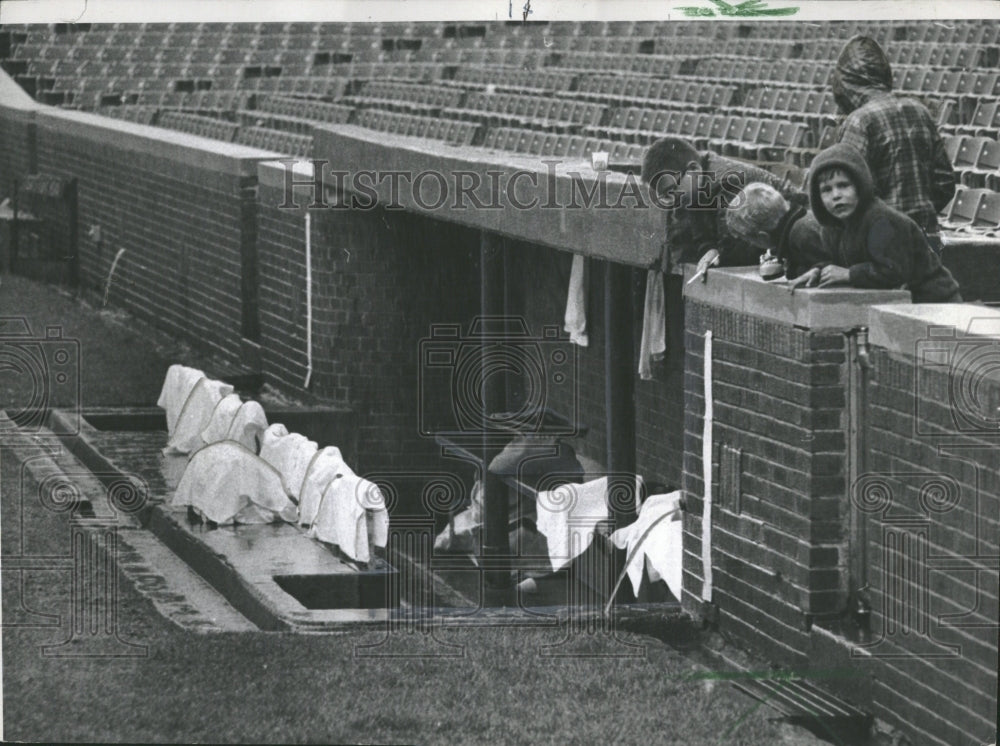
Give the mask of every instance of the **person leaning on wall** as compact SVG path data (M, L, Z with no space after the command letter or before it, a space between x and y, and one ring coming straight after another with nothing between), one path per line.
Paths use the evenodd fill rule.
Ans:
M780 191L785 198L796 204L808 204L806 196L766 170L707 151L700 152L685 138L670 136L655 141L644 154L641 178L657 196L657 200L666 211L666 234L659 269L666 273L679 273L681 264L698 262L700 272L704 267L715 264L726 266L756 266L760 259L759 247L728 231L726 223L726 209L750 182L766 183Z

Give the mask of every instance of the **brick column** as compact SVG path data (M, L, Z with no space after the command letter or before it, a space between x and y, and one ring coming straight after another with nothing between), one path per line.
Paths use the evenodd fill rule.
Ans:
M847 390L848 369L846 332L866 325L870 304L908 301L907 292L839 289L788 291L786 285L765 283L754 269L712 269L706 282L685 286L685 410L683 487L686 501L683 605L689 612L718 620L720 627L741 638L776 662L802 664L809 649L809 627L816 616L836 613L845 600L846 566L844 547L848 502ZM712 331L712 396L713 400L711 545L712 585L710 604L703 601L702 529L705 488L702 463L705 402L705 331Z

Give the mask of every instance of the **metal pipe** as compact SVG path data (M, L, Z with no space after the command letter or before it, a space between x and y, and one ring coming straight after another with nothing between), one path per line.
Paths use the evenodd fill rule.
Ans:
M711 604L713 592L713 579L711 551L712 541L712 508L713 494L712 469L714 402L712 380L712 347L713 333L709 329L704 336L703 366L704 406L702 445L703 479L704 483L701 546L702 544L702 566L703 576L702 601Z
M312 282L311 259L311 214L307 209L305 213L305 253L306 275L305 279L306 287L306 344L307 368L303 388L308 389L310 384L313 367L312 357L313 353L312 346Z

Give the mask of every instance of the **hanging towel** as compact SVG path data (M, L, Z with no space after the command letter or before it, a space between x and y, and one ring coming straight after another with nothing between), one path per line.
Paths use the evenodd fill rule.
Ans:
M308 533L310 537L335 545L351 559L367 563L370 559L370 543L380 547L386 547L388 535L388 518L383 495L376 485L355 475L352 470L346 468L330 481L324 491L314 519ZM372 518L371 538L368 524L369 510Z
M172 435L182 408L190 393L199 380L205 377L203 371L177 364L169 366L157 404L157 405L165 410L168 436Z
M626 549L626 556L631 559L626 570L635 593L638 597L644 566L648 560L650 581L664 580L675 598L680 599L682 576L682 525L680 507L681 491L651 496L644 502L635 523L613 532L610 539L618 549Z
M242 400L239 395L233 393L224 397L216 404L208 423L201 433L201 438L204 444L210 444L226 439L229 429L236 414L243 404Z
M546 538L553 571L559 570L585 551L592 541L595 525L609 515L605 497L607 477L580 484L566 484L550 491L542 491L537 493L537 528Z
M233 418L226 437L243 445L249 450L255 454L259 453L262 436L267 427L266 416L263 409L259 403L251 400L243 403Z
M311 459L306 469L299 497L299 525L304 526L310 526L315 519L324 493L329 483L339 476L351 471L344 461L338 447L328 446L316 452Z
M262 458L275 467L281 474L286 490L295 500L300 501L302 484L311 461L318 449L318 444L297 433L289 434L284 424L277 423L267 428L262 435L260 454Z
M279 473L262 459L237 443L226 440L205 446L192 457L179 483L171 504L172 509L194 508L202 517L221 525L235 523L262 523L283 520L294 522L296 513L295 508L285 493Z
M568 289L564 323L564 330L569 333L571 342L583 347L587 347L589 343L586 328L586 270L585 257L577 254L573 257Z
M177 419L175 430L163 453L190 453L205 444L200 435L210 421L216 406L222 399L232 393L233 389L231 385L203 377L195 385L187 398Z
M662 360L666 349L666 325L664 284L662 272L652 269L647 272L647 277L643 325L640 349L638 373L643 381L652 379L652 362Z

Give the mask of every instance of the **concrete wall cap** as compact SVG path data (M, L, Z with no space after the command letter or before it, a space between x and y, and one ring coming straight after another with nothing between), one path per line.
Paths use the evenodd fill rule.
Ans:
M909 304L910 293L900 290L872 290L848 288L798 289L790 294L787 281L781 280L764 281L755 267L721 268L710 268L704 282L700 280L687 284L695 273L695 265L686 265L684 294L688 299L809 330L851 329L869 324L869 308L876 304Z

